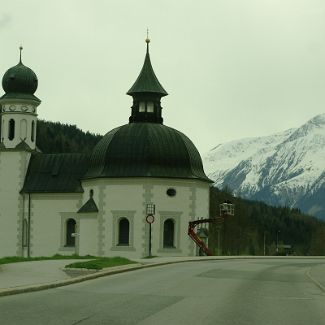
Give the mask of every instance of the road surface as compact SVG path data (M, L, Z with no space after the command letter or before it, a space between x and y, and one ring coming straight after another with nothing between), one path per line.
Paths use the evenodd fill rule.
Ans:
M325 324L325 293L321 283L325 273L325 260L309 259L245 259L241 260L229 260L190 262L157 267L115 275L55 289L0 298L0 324L63 325L70 324L92 325L101 324L124 325L133 324L150 325L190 324L237 325L276 325L280 324L287 325Z

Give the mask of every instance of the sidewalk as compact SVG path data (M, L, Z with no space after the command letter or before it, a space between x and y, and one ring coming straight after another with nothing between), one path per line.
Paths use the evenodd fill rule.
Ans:
M217 258L215 257L177 257L173 258L163 258L141 259L133 260L138 263L113 267L97 271L98 270L68 269L66 273L64 270L65 266L71 263L81 261L76 259L52 260L48 260L24 262L6 264L0 265L0 296L47 289L79 282L111 274L115 274L156 265L162 265L190 260Z
M69 260L50 260L23 262L0 265L0 296L10 295L19 293L35 291L48 289L80 282L108 275L156 266L184 262L206 260L253 259L271 259L276 257L231 256L202 256L200 257L197 256L193 257L157 257L148 259L139 259L133 260L138 263L109 268L98 271L76 270L68 273L63 270L66 265L80 260L73 259ZM319 286L325 293L325 278L323 268L316 266L307 274L315 284ZM325 257L304 257L307 259L319 259L325 262ZM293 259L296 257L280 257L284 259Z
M37 261L23 262L8 264L0 265L0 290L3 289L19 287L24 286L36 285L56 281L65 280L70 278L62 269L68 264L81 260L72 259L74 260L53 260Z

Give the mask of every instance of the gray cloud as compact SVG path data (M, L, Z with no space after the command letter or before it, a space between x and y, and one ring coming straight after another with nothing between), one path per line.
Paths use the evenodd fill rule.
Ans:
M8 24L9 25L12 20L12 16L6 13L4 13L0 15L0 30L5 28Z

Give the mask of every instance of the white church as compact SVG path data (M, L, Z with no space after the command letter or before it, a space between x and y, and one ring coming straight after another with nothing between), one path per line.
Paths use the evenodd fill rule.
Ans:
M69 255L122 256L133 259L149 256L149 228L151 235L151 254L158 256L196 256L196 245L187 235L188 221L209 217L209 189L211 182L204 172L200 155L190 139L180 132L163 124L161 100L167 93L158 80L152 68L149 53L149 39L143 67L136 81L127 93L133 100L129 122L108 132L94 148L90 156L80 153L43 154L36 146L37 109L41 102L34 94L39 83L36 74L22 63L21 56L19 63L4 74L2 81L4 93L0 99L1 117L0 168L0 256L51 256L55 254ZM153 216L149 225L147 215Z

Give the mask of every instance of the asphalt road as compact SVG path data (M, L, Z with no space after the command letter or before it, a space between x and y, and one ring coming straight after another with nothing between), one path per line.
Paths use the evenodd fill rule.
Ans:
M31 324L35 325L74 324L88 325L93 324L140 324L189 325L193 324L270 325L282 324L287 325L325 324L325 292L311 279L324 276L325 272L325 261L297 259L284 260L274 259L236 260L190 262L157 267L112 276L50 290L4 297L0 297L0 324L8 325Z

